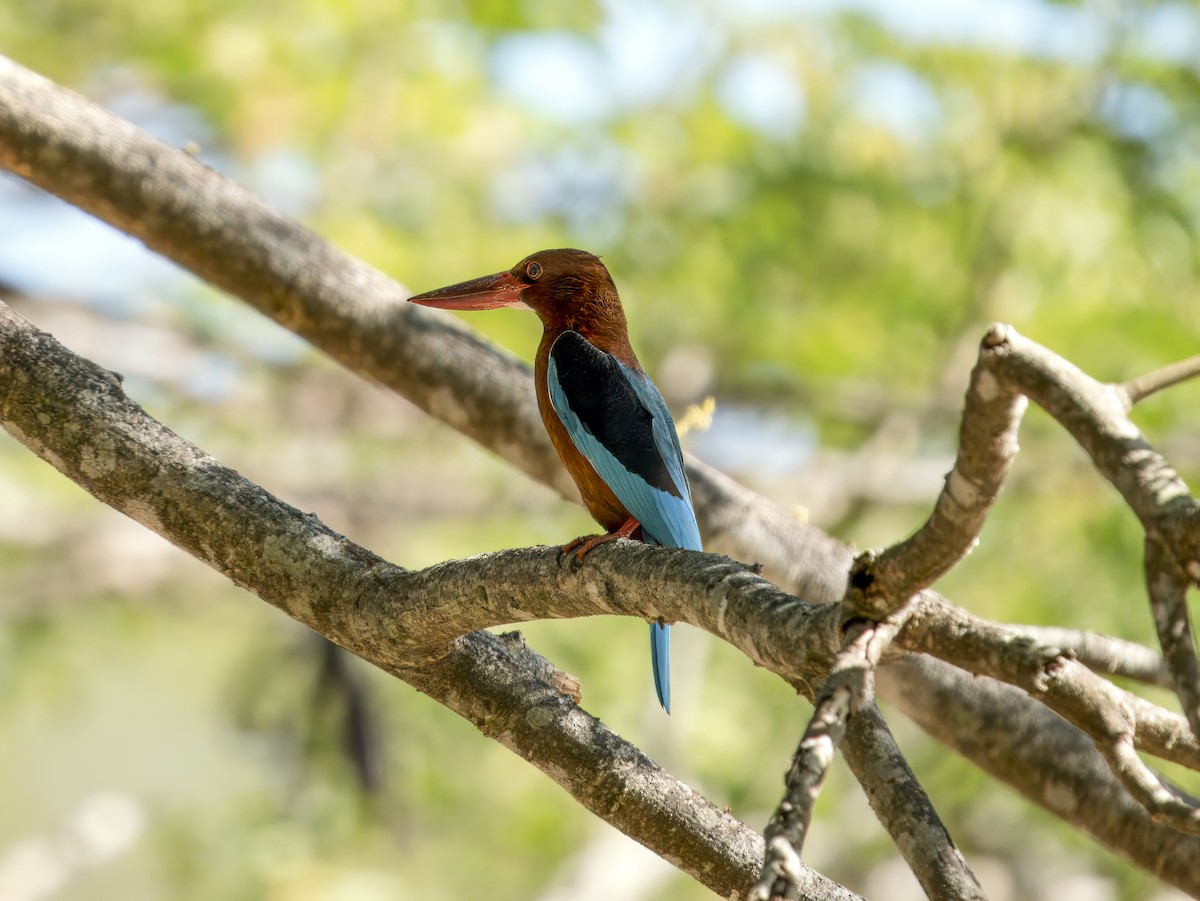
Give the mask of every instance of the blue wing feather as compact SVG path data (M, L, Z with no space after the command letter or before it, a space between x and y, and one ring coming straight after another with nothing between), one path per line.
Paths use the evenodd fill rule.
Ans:
M566 331L556 339L549 356L547 381L551 405L578 449L640 525L645 543L696 550L703 550L675 425L661 394L645 374L629 369L613 356L598 350L577 332ZM671 701L669 670L670 626L653 622L650 626L652 666L657 697L668 714ZM560 358L573 368L566 379L558 367Z
M697 550L702 549L679 443L672 418L658 390L644 374L630 370L612 356L597 349L576 332L566 331L557 340L551 350L547 378L551 404L575 445L634 518L642 524L644 534L653 544ZM570 342L573 360L587 359L589 366L587 390L596 396L611 398L608 409L597 412L593 398L589 400L592 416L607 414L624 418L627 429L649 428L650 436L638 435L634 437L652 440L658 460L669 476L671 491L652 483L641 473L632 471L604 441L588 428L579 413L582 399L572 395L561 377L558 362L563 353L556 353L564 341ZM631 397L638 409L630 409Z

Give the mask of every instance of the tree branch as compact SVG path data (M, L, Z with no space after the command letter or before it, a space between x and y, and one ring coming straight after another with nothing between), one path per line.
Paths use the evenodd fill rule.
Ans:
M1126 409L1127 413L1135 405L1153 394L1182 383L1200 375L1200 354L1177 362L1150 373L1129 380L1119 386L1126 399Z
M944 826L931 801L917 780L878 708L872 704L862 708L848 723L845 740L841 746L842 755L864 789L871 807L892 836L907 836L907 841L897 842L900 852L930 899L983 897L977 879Z
M995 325L984 335L965 397L957 458L928 520L913 536L888 548L874 559L860 559L851 578L851 586L860 589L846 615L886 616L950 571L975 546L987 516L1000 491L1017 449L1017 429L1027 402L1022 395L1001 389L990 369L990 358L1002 341L1002 335Z
M987 678L972 675L921 656L911 655L880 670L877 679L880 693L937 739L963 754L990 774L1003 779L1026 797L1085 832L1110 849L1192 896L1200 896L1200 837L1180 832L1158 821L1125 790L1095 746L1094 741L1042 705L1017 703L1026 697L1021 690Z
M931 596L924 596L896 638L897 645L911 651L926 653L973 674L990 677L1011 684L1037 698L1099 743L1111 740L1118 734L1128 734L1140 750L1200 772L1200 744L1190 731L1186 720L1122 689L1092 672L1057 647L1034 644L1000 624L989 622Z
M159 424L125 396L117 376L73 354L0 303L0 420L15 438L101 500L117 508L325 637L419 688L528 759L570 791L580 803L725 897L742 897L760 864L762 844L752 831L672 777L562 694L539 680L537 663L486 632L457 637L446 616L462 609L444 572L409 572L393 566L262 490ZM554 591L574 586L568 609L601 612L636 586L610 549L608 565L569 572ZM716 559L723 576L711 584L698 577L693 595L712 594L712 616L724 609L731 629L742 623L743 591L754 594L753 576L740 566ZM543 594L559 567L553 548L503 553L477 564L484 573L524 570L527 584L530 568L545 575ZM836 884L808 870L802 874L814 898L852 897ZM714 559L702 555L659 554L655 569L664 573ZM645 549L627 544L621 550L646 558ZM422 590L441 585L443 594L431 599ZM781 603L794 615L803 602ZM521 603L538 593L527 585Z
M448 316L403 302L410 292L377 270L353 258L182 151L164 144L105 110L0 56L0 166L144 242L147 246L261 312L355 372L402 395L416 406L500 455L513 466L574 500L579 494L549 442L537 412L529 367ZM782 561L781 580L815 601L823 600L823 580L813 574L845 570L849 552L832 538L778 510L760 511L761 498L719 473L689 457L688 473L703 535L714 550L738 548L740 557Z
M1022 392L1056 419L1087 453L1098 471L1117 489L1150 535L1160 535L1194 582L1200 580L1200 503L1191 495L1186 484L1129 419L1123 387L1100 383L1056 354L1016 332L1011 326L994 326L1002 333L997 343L993 369L997 377L1011 390Z
M874 667L903 624L909 599L946 573L973 547L1017 451L1016 432L1027 401L1022 395L1002 390L990 369L988 357L1003 340L1003 334L994 326L984 337L966 394L958 457L927 522L914 535L878 554L863 552L854 563L842 603L848 637L815 701L815 710L788 771L785 795L767 826L765 867L752 896L762 901L787 894L820 789L846 727L847 720L872 701ZM939 879L931 879L924 885L931 897L984 897L979 883L960 857L955 880Z
M897 845L930 899L984 899L983 889L944 827L934 807L904 759L877 708L871 703L874 666L903 618L881 624L856 621L849 629L847 640L817 698L814 711L786 776L786 794L765 829L766 853L763 868L751 896L758 901L791 896L796 890L800 856L816 801L834 755L846 734L855 736L843 750L848 762L866 789L871 806L893 835L908 833L910 840Z
M1170 687L1172 683L1161 654L1143 645L1095 632L1050 626L1006 624L1005 628L1015 636L1037 644L1054 646L1073 656L1094 672L1107 675L1118 676L1158 687Z
M1070 433L1091 458L1096 468L1119 492L1146 529L1148 582L1151 602L1164 654L1177 695L1195 734L1200 736L1200 664L1187 622L1186 587L1173 580L1174 571L1200 585L1200 504L1165 458L1155 450L1127 416L1136 389L1100 383L1054 353L1005 326L993 326L999 332L994 367L997 377L1012 390L1021 391L1045 409ZM1182 380L1196 364L1189 359L1167 374L1152 374L1145 385L1165 386Z
M1171 677L1172 684L1195 737L1200 737L1200 664L1197 660L1196 647L1191 628L1187 600L1190 584L1187 574L1158 537L1147 535L1145 542L1145 561L1146 579L1153 618L1166 665Z

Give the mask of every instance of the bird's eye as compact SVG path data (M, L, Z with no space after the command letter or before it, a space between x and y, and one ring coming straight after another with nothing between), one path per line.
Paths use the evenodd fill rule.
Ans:
M540 263L533 261L527 265L525 272L529 279L535 281L542 275L543 269Z

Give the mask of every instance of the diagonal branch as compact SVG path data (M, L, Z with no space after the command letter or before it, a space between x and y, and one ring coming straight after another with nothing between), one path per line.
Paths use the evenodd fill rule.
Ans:
M1148 397L1158 392L1182 383L1200 375L1200 354L1177 362L1145 375L1129 380L1119 386L1126 398L1127 410Z
M762 843L745 826L660 769L636 749L539 679L535 662L486 632L451 638L450 612L463 609L456 596L458 582L427 571L412 573L393 566L263 491L156 422L125 396L115 375L75 355L0 303L0 422L21 442L100 499L147 526L279 609L367 660L419 688L530 760L571 792L580 803L726 897L741 897L759 864ZM583 568L548 590L559 567L554 549L519 551L476 560L475 584L490 582L489 568L526 570L525 582L542 578L543 605L596 613L610 609L615 598L636 594L637 577L622 574L619 551L649 550L628 545L608 551L609 566ZM754 594L756 578L734 563L715 559L722 578L704 578L707 555L655 554L657 567L695 585L692 600L708 594L714 619L723 607L731 628L741 630L746 592ZM802 874L817 898L846 898L845 890L809 871ZM805 604L783 596L781 605L794 615ZM444 586L442 597L428 597L425 586ZM528 584L521 605L539 592ZM763 581L764 590L783 594Z
M1009 627L982 619L931 596L922 596L894 642L899 647L931 655L977 676L986 676L1008 683L1032 695L1098 742L1111 741L1116 734L1128 734L1139 749L1200 773L1200 742L1191 734L1186 720L1103 679L1057 647L1036 644Z
M872 704L862 708L848 723L845 740L841 746L844 759L863 787L873 811L892 835L905 835L909 840L898 843L899 850L930 898L969 898L981 892L978 882L942 822L930 799L921 786L877 707Z
M549 442L537 412L529 367L452 318L403 302L409 293L404 287L280 213L180 149L169 147L123 120L0 55L0 166L144 242L147 246L291 330L352 371L395 391L423 410L495 452L518 469L574 500L579 495ZM815 573L843 573L850 557L846 548L823 533L775 509L761 511L762 499L718 472L690 458L687 467L702 532L712 549L733 551L743 558L786 561L779 577L813 600L834 600Z
M974 547L988 514L1001 489L1017 449L1017 428L1027 404L1023 395L1002 389L990 369L990 360L1003 337L995 325L984 335L965 397L957 458L927 522L911 537L886 549L873 560L860 560L850 582L860 590L848 614L886 616L946 574Z
M1092 739L1040 704L1012 707L1024 694L1021 690L985 677L978 677L919 655L909 655L899 662L880 669L877 679L881 696L897 706L932 735L978 763L984 771L1005 780L1025 796L1169 884L1193 896L1200 896L1200 836L1189 835L1154 820L1149 812L1132 797L1111 770ZM1010 712L1000 717L995 712L1002 709Z
M852 568L842 606L847 625L847 639L815 701L815 709L786 777L786 793L765 831L766 860L753 896L763 901L790 891L789 875L796 867L819 792L849 719L872 700L874 668L903 623L908 600L949 571L971 549L1000 490L1017 448L1016 433L1026 402L1023 396L1001 388L989 367L989 355L1002 341L1003 335L994 327L985 336L967 389L957 460L927 522L911 537L878 554L862 553ZM978 882L963 861L952 886L944 878L924 884L931 897L984 897Z
M1148 535L1145 542L1145 560L1146 578L1152 613L1164 659L1176 693L1194 736L1200 739L1200 664L1197 660L1195 639L1192 632L1187 601L1190 579L1160 540Z
M1161 687L1171 687L1172 683L1161 654L1141 644L1090 631L1048 626L1006 624L1005 628L1014 635L1037 644L1054 646L1073 656L1092 671L1102 674L1122 677L1146 684Z

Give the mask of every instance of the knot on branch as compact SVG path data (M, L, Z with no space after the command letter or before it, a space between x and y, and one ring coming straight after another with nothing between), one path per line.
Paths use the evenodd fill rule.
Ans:
M1004 323L995 322L990 324L981 341L981 351L1000 354L1005 353L1010 343L1013 330L1011 326Z
M843 612L842 625L843 632L856 620L878 621L888 615L893 608L891 593L885 580L881 579L876 567L879 561L878 551L866 549L856 557L848 574L847 587L842 603Z
M581 682L576 676L561 670L527 644L522 633L518 629L497 635L500 642L512 657L531 669L542 682L570 697L577 704L581 703Z

